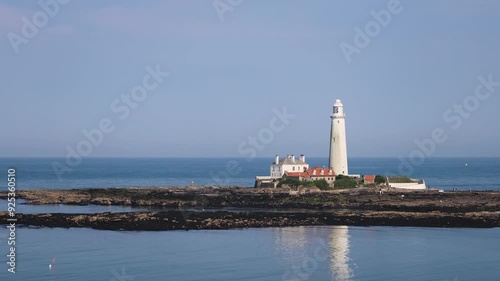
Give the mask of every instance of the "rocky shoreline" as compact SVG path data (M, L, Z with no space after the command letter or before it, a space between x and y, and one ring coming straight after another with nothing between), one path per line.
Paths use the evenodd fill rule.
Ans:
M256 212L192 212L172 211L161 212L139 212L88 214L17 214L17 225L39 226L37 227L88 228L106 230L149 231L182 230L249 228L274 227L305 226L346 225L351 226L407 226L430 227L468 227L483 228L500 227L500 212L455 213L451 214L436 212L427 213L405 212L376 212L372 211L362 212L322 212L310 213L296 212L278 213ZM1 221L5 224L8 218L8 213L0 212Z
M229 207L242 208L305 209L328 210L353 209L360 210L424 212L438 211L443 212L467 212L500 211L500 192L488 191L462 192L439 192L435 190L414 191L408 190L384 190L380 195L380 189L367 189L338 190L318 192L305 192L298 194L286 189L260 189L237 187L220 188L216 187L153 187L149 188L122 188L55 190L19 190L16 197L26 200L28 204L108 205L152 207L158 207L174 209L191 207L218 208ZM7 199L7 193L0 191L0 199Z
M500 192L440 192L431 190L419 191L397 190L361 189L344 191L306 192L298 193L285 189L256 189L233 187L229 188L206 187L198 188L174 187L156 188L124 188L57 190L24 190L18 192L18 198L26 199L28 204L113 205L161 207L166 211L92 214L15 214L19 224L32 226L55 227L84 227L113 230L181 230L204 229L222 229L256 227L273 227L319 225L392 226L441 227L500 227ZM188 212L191 207L216 209L212 211ZM1 223L7 224L7 212L0 213ZM228 207L234 208L231 212L219 210ZM0 199L5 197L6 193L0 193ZM249 207L258 211L248 211ZM268 211L272 209L281 211Z

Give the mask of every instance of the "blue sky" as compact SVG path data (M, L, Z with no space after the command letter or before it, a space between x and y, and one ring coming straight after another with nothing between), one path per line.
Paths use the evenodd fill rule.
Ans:
M89 156L206 157L247 156L240 153L238 146L267 128L274 115L273 110L286 108L295 118L258 151L257 156L272 158L274 154L303 153L312 156L328 156L330 116L335 98L341 98L345 106L349 157L406 156L419 147L414 142L429 138L437 127L446 133L446 141L439 143L429 156L500 156L500 120L497 109L500 102L500 86L487 98L479 102L458 127L457 113L450 113L447 121L442 115L475 93L479 76L488 77L491 73L493 81L500 81L500 1L401 1L402 12L391 15L391 21L357 54L352 55L350 64L339 47L342 42L354 45L355 27L362 29L374 19L371 12L387 9L389 1L352 1L244 0L219 17L212 0L184 1L74 1L59 5L59 9L37 33L14 51L9 34L22 35L23 17L31 21L37 12L43 11L38 1L0 1L0 120L0 156L66 156L67 146L74 147L85 138L81 131L96 129L103 118L111 119L116 130L103 136L102 143L93 147ZM110 107L113 101L143 82L147 66L158 66L171 74L121 121Z

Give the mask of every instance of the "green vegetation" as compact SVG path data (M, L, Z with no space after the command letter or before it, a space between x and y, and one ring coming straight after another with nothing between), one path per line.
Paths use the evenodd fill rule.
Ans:
M335 187L335 189L350 189L355 188L357 184L356 180L352 179L344 178L345 179L336 180L334 185Z
M386 178L385 176L377 175L375 177L375 183L378 184L385 184L386 182Z
M394 183L412 183L416 182L412 180L406 176L402 176L398 177L389 177L389 182Z
M324 179L312 181L300 181L296 179L286 179L279 182L278 187L285 185L289 186L293 188L298 188L299 186L308 187L317 187L321 190L329 190L333 188ZM343 175L338 175L334 184L334 189L350 189L355 188L359 185L364 185L363 178L360 179ZM375 178L375 184L366 185L374 188L376 184L386 184L386 177L378 174ZM407 177L394 177L396 178L391 178L391 182L396 182L400 183L405 182L413 182Z
M323 179L322 180L308 181L301 181L294 179L287 179L279 182L277 186L282 187L283 185L287 185L291 187L296 188L300 186L307 187L317 187L322 190L326 190L330 189L330 187L327 181Z
M336 178L335 184L334 185L335 189L351 189L356 187L358 183L358 180L342 175L338 175Z
M303 184L304 183L298 180L292 179L287 179L279 182L278 187L282 187L282 185L287 185L295 188Z
M325 179L320 179L322 180L317 180L313 181L313 184L321 190L326 190L330 189L330 185L328 183Z
M317 182L309 181L306 181L302 182L302 185L306 187L317 187L315 186L320 187L315 183Z

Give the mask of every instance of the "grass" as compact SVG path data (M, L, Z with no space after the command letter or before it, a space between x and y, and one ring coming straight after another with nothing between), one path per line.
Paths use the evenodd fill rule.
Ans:
M415 183L415 181L405 176L400 176L402 177L389 177L389 182L392 183Z

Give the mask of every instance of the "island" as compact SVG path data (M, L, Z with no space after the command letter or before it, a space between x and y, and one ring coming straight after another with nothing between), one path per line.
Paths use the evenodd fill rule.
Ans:
M151 207L151 211L143 211L120 213L92 213L70 214L56 213L30 214L16 213L17 224L38 227L84 227L107 230L142 230L147 231L170 230L223 229L258 227L314 226L331 225L364 226L460 227L500 227L500 191L474 191L406 190L387 188L358 188L342 190L318 190L305 188L293 189L288 187L276 188L259 188L206 186L208 187L155 187L133 188L108 188L57 190L26 190L18 191L17 197L26 200L26 204L106 205ZM8 224L9 213L0 211L1 224ZM0 199L7 199L7 194L2 192Z

